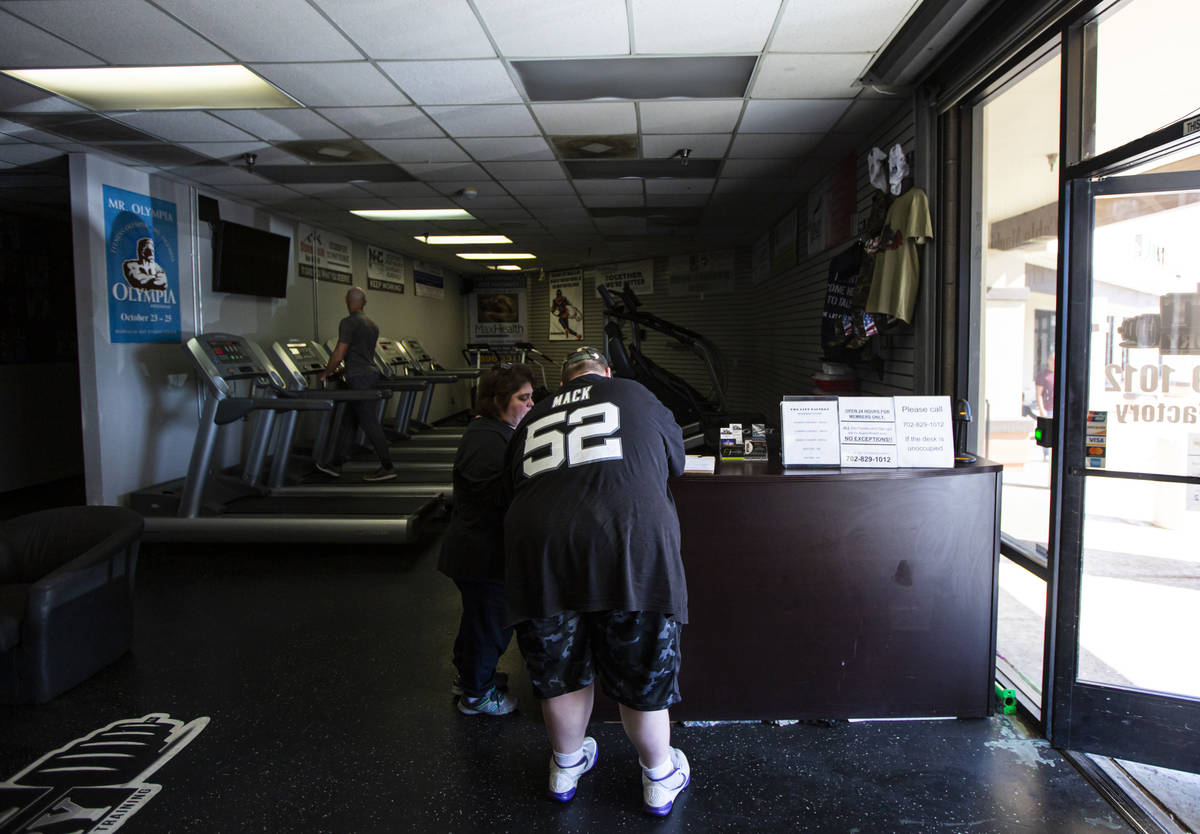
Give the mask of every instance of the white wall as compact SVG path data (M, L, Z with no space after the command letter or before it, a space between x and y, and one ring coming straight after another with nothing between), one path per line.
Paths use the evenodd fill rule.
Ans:
M245 335L269 349L271 342L299 335L323 340L335 336L338 322L345 314L343 286L297 277L293 259L286 300L213 292L210 224L194 221L195 189L90 155L70 155L72 213L80 355L80 388L87 495L90 504L118 504L131 491L185 475L197 427L201 399L191 363L180 344L111 343L109 334L102 186L113 186L175 203L177 215L181 340L202 332L228 332ZM436 358L448 367L460 366L466 331L465 312L456 275L447 274L444 300L414 297L410 280L405 295L369 292L367 311L387 336L419 338ZM220 218L295 238L295 221L221 199ZM435 419L466 406L466 386L440 386L430 416ZM246 424L237 423L223 431L218 460L225 466L237 461ZM354 283L365 286L366 245L354 241Z

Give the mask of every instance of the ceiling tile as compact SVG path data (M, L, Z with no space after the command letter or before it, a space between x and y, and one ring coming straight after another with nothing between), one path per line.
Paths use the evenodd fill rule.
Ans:
M477 181L472 181L469 186L475 189L480 197L492 197L507 196L507 192L497 183L485 177ZM440 182L432 179L427 184L441 194L449 196L457 196L464 187L463 181L450 181Z
M296 191L281 185L253 185L231 184L221 188L228 193L247 199L265 203L294 199L299 196Z
M28 143L21 143L17 144L0 144L0 162L5 162L14 165L24 165L43 161L63 155L63 151L57 148Z
M776 179L794 175L798 169L798 162L794 159L750 159L738 160L730 159L725 162L722 171L722 180L729 178L739 179L758 178Z
M747 103L745 114L739 127L741 133L762 132L766 133L813 132L828 131L848 108L851 102L847 100L753 100Z
M635 54L757 53L762 51L770 34L780 7L780 0L739 0L735 3L724 0L689 0L686 5L655 0L632 0L632 21Z
M564 180L501 180L500 185L513 195L519 197L532 195L555 194L575 194L571 182Z
M220 159L229 159L235 157L241 157L248 152L257 154L270 146L265 143L257 141L249 141L247 142L183 142L183 146L195 152L210 157Z
M290 186L295 191L308 196L317 196L325 199L336 197L367 199L373 196L356 185L348 183L297 183Z
M761 60L758 73L752 85L751 94L754 99L789 98L853 98L860 89L855 83L872 57L871 53L807 54L780 53L767 55Z
M441 196L429 184L418 182L396 182L394 183L365 183L361 185L363 189L373 194L384 197L395 198L399 197L416 198L436 197Z
M733 130L742 111L743 101L739 99L727 100L695 101L644 101L637 104L641 116L642 132L647 134L718 133L729 133Z
M637 132L636 115L633 102L583 102L579 103L545 103L532 106L535 115L548 135L627 134Z
M0 134L4 134L9 141L16 142L21 141L39 143L62 143L62 138L56 135L42 131L21 123L0 119Z
M214 2L210 0L156 0L157 5L224 48L241 62L354 60L362 58L361 53L305 0L254 0L250 2Z
M263 139L275 141L346 138L345 133L314 111L302 109L274 109L270 110L221 110L220 117Z
M141 0L105 0L102 14L97 13L97 4L91 0L60 0L52 4L38 0L11 0L0 3L1 8L55 34L112 64L129 65L174 65L230 62L229 55L158 9Z
M368 62L354 62L265 64L254 64L250 68L308 107L344 106L363 107L409 104L408 99L375 67Z
M360 197L340 197L328 195L321 195L331 205L347 211L356 210L383 210L395 208L391 202L386 199L365 194Z
M457 202L476 216L480 216L481 212L497 209L515 209L520 207L514 197L506 195L485 196L481 195L469 199L463 195L452 195Z
M773 192L777 186L774 178L763 177L743 178L739 176L728 177L723 176L717 183L714 190L713 201L717 200L723 195L734 195L752 193Z
M529 195L521 198L521 203L527 208L532 209L555 208L561 207L566 208L576 208L581 206L580 199L573 195Z
M473 180L480 180L489 179L487 173L478 165L474 163L413 163L404 165L405 170L420 179L428 181L432 180L469 182Z
M678 149L689 148L693 157L709 157L718 158L723 157L730 143L731 134L714 134L703 134L681 135L675 134L649 135L642 137L642 155L647 158L671 157Z
M416 106L390 106L386 107L342 107L322 108L317 112L355 137L364 139L383 138L426 138L443 136L443 131Z
M598 179L582 179L573 181L575 188L582 195L641 195L644 190L644 181L640 179L614 179L610 180Z
M241 184L250 185L269 185L266 181L259 177L249 173L243 169L216 163L203 163L203 164L174 167L170 169L172 173L196 182L217 186L224 186Z
M425 105L482 104L516 103L523 100L500 60L467 60L463 61L394 61L380 62L379 67L391 77L415 103Z
M487 106L427 107L424 111L449 134L455 137L497 137L536 136L542 133L525 105L491 105Z
M629 53L629 42L625 0L557 0L539 5L536 14L531 14L529 0L475 0L475 5L502 54L512 58L599 56L625 55Z
M499 180L512 179L523 180L542 179L553 180L566 178L566 174L558 162L489 162L484 164L485 169L495 178Z
M824 134L818 133L754 134L747 133L737 135L729 151L729 160L747 158L798 158L812 150L821 140Z
M581 200L584 206L591 208L598 207L614 207L641 206L645 205L645 198L639 191L635 194L586 194L581 196Z
M645 181L646 195L657 194L708 194L713 190L714 180L710 179L649 179Z
M254 136L204 111L170 110L166 111L145 111L111 114L114 119L137 129L174 142L201 141L242 141L253 140Z
M467 153L450 139L440 138L425 138L423 139L389 139L367 140L367 144L393 161L402 164L411 162L420 163L452 162L469 161Z
M564 225L569 224L573 221L577 224L591 224L591 216L586 209L581 206L574 208L566 206L539 208L534 208L530 213L539 220L546 221L552 227L558 227L560 223Z
M473 158L482 161L512 161L555 160L555 154L545 140L539 137L516 137L512 138L461 138L460 143Z
M465 0L391 0L385 3L378 0L340 0L323 4L324 12L374 60L494 57L495 53L477 19Z
M911 10L918 5L911 0L807 0L803 3L792 3L785 9L769 47L771 52L861 52L874 53L889 41Z
M308 161L277 147L268 145L259 150L253 152L257 154L256 165L261 166L292 165L307 165Z
M389 202L396 208L405 209L434 208L458 208L456 204L448 198L439 195L435 196L406 196L388 197Z
M646 205L654 207L670 207L677 206L681 207L702 206L709 204L711 194L707 193L686 194L650 193L646 199Z
M5 68L33 68L90 66L103 64L102 60L4 11L0 11L0 60Z

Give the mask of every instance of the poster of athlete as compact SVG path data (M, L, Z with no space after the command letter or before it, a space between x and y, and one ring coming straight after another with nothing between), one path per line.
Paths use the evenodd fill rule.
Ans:
M549 337L550 341L571 340L582 341L584 330L583 312L582 269L551 271L547 276L549 291L549 310L550 314Z

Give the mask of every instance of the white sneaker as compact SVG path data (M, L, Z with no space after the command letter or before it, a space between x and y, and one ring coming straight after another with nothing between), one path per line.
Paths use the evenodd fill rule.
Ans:
M561 802L566 802L571 800L575 794L579 778L594 767L597 759L597 745L593 737L585 737L583 744L581 757L579 761L568 767L560 767L552 754L550 761L550 769L548 793L551 798Z
M658 816L666 816L671 810L675 799L690 782L690 766L686 757L679 748L670 748L670 758L675 767L668 775L656 780L649 777L644 768L642 773L643 793L643 811Z

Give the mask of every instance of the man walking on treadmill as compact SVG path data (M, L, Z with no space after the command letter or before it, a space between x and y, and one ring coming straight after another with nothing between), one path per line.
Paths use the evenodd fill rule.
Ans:
M362 288L354 287L346 292L345 302L349 314L340 321L337 344L326 367L317 377L323 381L334 372L341 362L345 362L344 378L350 390L367 390L378 386L380 374L374 363L374 355L379 336L378 326L362 312L367 298ZM347 454L357 426L361 427L379 459L380 468L362 479L371 482L390 480L396 476L387 441L378 418L378 400L357 400L349 403L339 437L334 439L334 455L329 460L315 462L316 469L332 477L341 477L340 468Z

